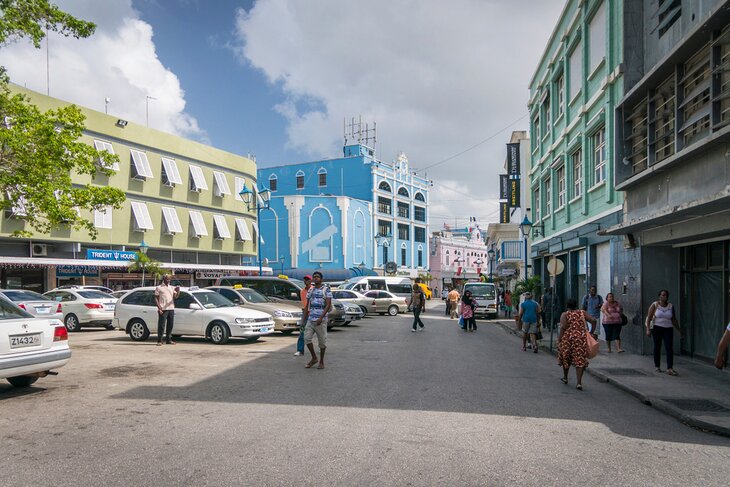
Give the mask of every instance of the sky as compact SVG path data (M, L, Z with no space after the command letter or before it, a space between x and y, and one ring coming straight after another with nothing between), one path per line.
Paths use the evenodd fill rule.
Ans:
M413 170L433 181L430 198L430 229L439 230L444 222L465 226L472 216L483 226L498 220L498 184L512 130L528 130L529 82L566 1L557 0L277 0L55 0L61 9L98 25L91 39L66 39L52 33L39 50L24 40L0 47L0 64L7 68L12 81L36 91L198 141L241 155L255 155L259 168L342 156L343 120L362 116L364 122L377 123L376 157L392 162L402 150Z

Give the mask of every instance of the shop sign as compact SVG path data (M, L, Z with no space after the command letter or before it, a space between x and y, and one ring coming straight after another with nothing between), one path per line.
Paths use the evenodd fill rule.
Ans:
M87 249L87 259L92 260L128 261L132 260L136 257L136 252L132 251L105 250L103 249Z
M509 176L505 174L503 175L499 175L500 181L500 199L506 200L509 199Z
M508 182L510 183L509 188L509 206L512 208L516 208L520 207L520 179L512 179Z
M71 277L98 277L99 273L99 268L96 266L65 265L64 265L56 267L56 277L60 278Z
M230 274L228 274L221 272L196 272L195 274L195 278L198 279L216 279L221 278Z
M500 223L510 223L510 214L509 203L503 202L499 202L500 208Z
M520 145L519 143L507 143L508 174L513 178L519 178L521 173L520 166L520 155L519 151Z

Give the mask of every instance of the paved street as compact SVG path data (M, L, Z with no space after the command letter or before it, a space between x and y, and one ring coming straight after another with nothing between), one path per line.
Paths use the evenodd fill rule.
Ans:
M496 325L480 320L477 333L462 333L455 322L444 318L441 302L429 302L425 332L410 333L410 316L366 318L357 325L331 331L325 370L304 369L304 357L293 357L295 337L271 336L254 343L236 341L221 347L196 339L181 338L176 346L155 347L153 340L134 344L122 332L90 329L70 336L74 357L58 376L42 379L32 388L22 392L0 384L0 463L4 464L3 485L381 485L726 485L730 470L730 439L694 430L609 385L587 375L582 392L576 390L573 370L569 387L559 383L560 372L552 355L520 352L517 339Z

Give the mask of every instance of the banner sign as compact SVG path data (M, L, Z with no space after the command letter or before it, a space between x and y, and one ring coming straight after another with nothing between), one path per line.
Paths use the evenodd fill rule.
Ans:
M520 179L509 179L509 206L512 208L516 208L520 207Z
M67 277L99 277L99 269L97 266L65 265L61 265L56 267L56 278Z
M509 204L504 202L500 202L500 223L510 223L510 213Z
M122 261L129 261L135 259L136 252L132 251L104 250L100 249L87 249L87 259L92 260L99 260Z
M505 200L509 199L509 175L499 175L500 181L500 194L499 199L503 199Z
M508 170L509 177L519 177L520 173L520 158L519 151L520 143L508 143L507 146Z
M228 274L221 272L196 272L195 274L195 278L198 279L211 279L209 280L221 278L230 274Z

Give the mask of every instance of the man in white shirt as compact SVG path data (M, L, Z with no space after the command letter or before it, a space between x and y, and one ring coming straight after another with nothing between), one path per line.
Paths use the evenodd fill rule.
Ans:
M178 285L173 289L170 285L171 278L169 274L165 274L162 279L162 283L155 288L154 294L159 316L158 321L158 339L157 346L162 346L163 335L166 335L166 344L176 344L171 340L172 331L174 324L174 299L179 296L180 289Z

